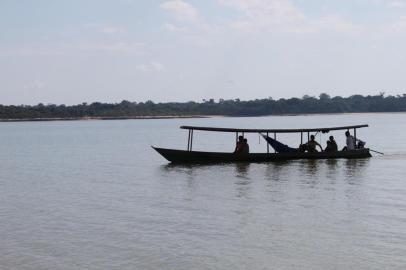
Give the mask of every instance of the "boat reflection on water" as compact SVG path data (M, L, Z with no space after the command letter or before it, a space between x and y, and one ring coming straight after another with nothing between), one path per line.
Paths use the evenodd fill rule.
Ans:
M168 173L174 172L178 173L182 173L188 176L188 177L192 177L197 176L198 172L211 172L216 171L218 172L223 171L227 171L233 168L234 172L232 176L236 177L240 179L249 179L249 169L252 163L244 162L239 163L209 164L181 164L171 163L160 166L161 172ZM231 175L226 175L229 176Z
M347 181L357 181L365 176L365 167L369 166L371 160L367 159L332 159L330 160L301 160L278 162L263 163L265 166L264 174L262 177L270 181L268 185L272 186L272 182L295 182L299 181L306 185L314 186L327 181L335 181L339 179L347 179Z
M203 164L182 164L170 163L160 166L161 170L166 173L169 172L183 173L191 177L200 171L226 171L230 168L234 170L234 176L239 178L248 179L250 174L250 167L266 167L262 178L263 178L275 181L280 181L285 179L289 179L290 172L293 166L299 170L299 174L306 178L314 176L320 176L320 174L324 174L328 177L330 177L344 173L348 177L359 177L364 170L364 167L369 166L370 160L368 159L328 159L326 160L303 160L283 161L260 163L239 162L235 163Z
M350 180L354 180L363 179L363 177L362 177L365 172L365 168L369 166L371 160L367 159L355 159L353 160L345 160L344 165L345 170L344 170L346 178Z
M245 162L243 163L236 163L234 164L236 175L236 177L248 179L247 178L250 165L250 163L245 163Z
M234 182L236 189L237 192L236 197L241 198L246 198L246 199L250 198L251 184L253 180L251 178L249 173L250 163L235 163L233 167L235 168L235 177L236 177Z
M325 160L325 162L329 171L333 172L337 169L339 169L339 164L338 160L334 159L328 159L330 160Z
M314 176L320 173L320 164L318 161L314 160L303 160L299 161L300 165L301 165L301 169L304 175L310 176Z
M330 160L301 160L296 162L301 165L300 166L302 174L310 177L313 176L320 176L320 174L324 174L328 177L333 177L339 175L343 173L348 177L355 177L363 172L363 167L368 166L370 159L332 159Z

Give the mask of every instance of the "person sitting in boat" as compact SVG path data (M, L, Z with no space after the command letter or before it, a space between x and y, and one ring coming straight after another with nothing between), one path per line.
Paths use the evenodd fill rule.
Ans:
M348 130L345 132L346 140L346 145L343 149L343 151L345 151L354 150L355 148L355 138L351 135L349 131Z
M235 153L241 153L243 151L244 145L244 138L243 136L239 136L236 145L234 152Z
M355 150L357 148L364 148L365 144L366 143L358 139L355 139L354 136L351 135L349 131L347 131L345 132L346 140L346 145L343 149L343 151ZM358 146L357 144L358 141Z
M243 139L243 144L241 153L244 154L249 154L249 147L248 142L246 138Z
M336 142L333 136L330 136L328 142L327 140L327 145L325 149L325 152L334 152L338 151L338 147Z
M319 146L322 152L323 150L323 149L321 145L315 140L315 136L313 135L310 136L310 142L309 140L306 144L308 153L309 152L318 152L316 148L316 146Z

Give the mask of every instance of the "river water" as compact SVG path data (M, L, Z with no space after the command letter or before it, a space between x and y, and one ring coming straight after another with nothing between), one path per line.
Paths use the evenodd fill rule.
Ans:
M406 269L406 114L346 114L340 115L327 115L242 118L100 121L0 123L0 269L321 269ZM193 125L254 128L289 128L338 126L369 123L369 128L359 130L358 137L367 141L367 146L386 153L369 159L351 160L290 161L273 163L172 166L153 150L150 145L186 149L187 131L177 129L181 125ZM233 151L235 134L195 132L194 150ZM251 151L266 151L266 144L256 134L248 136ZM334 135L342 148L345 135L341 132L315 136L324 145L329 135ZM279 135L278 139L293 146L300 142L300 135Z

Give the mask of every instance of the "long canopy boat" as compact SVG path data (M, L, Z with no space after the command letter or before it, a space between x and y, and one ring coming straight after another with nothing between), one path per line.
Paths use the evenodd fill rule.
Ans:
M301 145L304 143L304 135L309 142L311 133L328 133L331 131L346 130L348 131L353 130L354 141L357 141L357 129L368 127L368 125L356 125L352 126L348 126L324 128L296 129L248 129L226 128L210 127L182 126L179 128L189 130L188 136L187 149L183 150L161 148L152 146L156 151L169 161L173 163L215 163L238 162L266 162L284 160L307 159L334 159L343 158L347 159L362 158L367 158L371 157L370 148L357 148L353 150L349 150L329 152L303 152L298 149L289 147L276 140L276 135L284 133L300 133ZM193 135L194 131L224 132L229 133L235 133L236 144L240 135L244 136L245 133L257 133L263 136L267 143L266 153L247 153L247 154L228 152L215 152L193 151ZM274 148L274 152L270 152L270 146ZM273 135L273 138L268 135Z

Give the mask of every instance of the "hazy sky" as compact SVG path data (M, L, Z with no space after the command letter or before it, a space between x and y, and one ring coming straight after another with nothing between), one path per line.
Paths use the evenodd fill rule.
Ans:
M98 101L107 102L117 102L125 99L133 101L183 101L213 98L231 98L250 99L271 97L276 98L319 94L326 91L332 95L375 94L383 91L389 94L406 94L406 0L171 0L167 1L149 0L0 0L0 104L64 103L69 104Z

